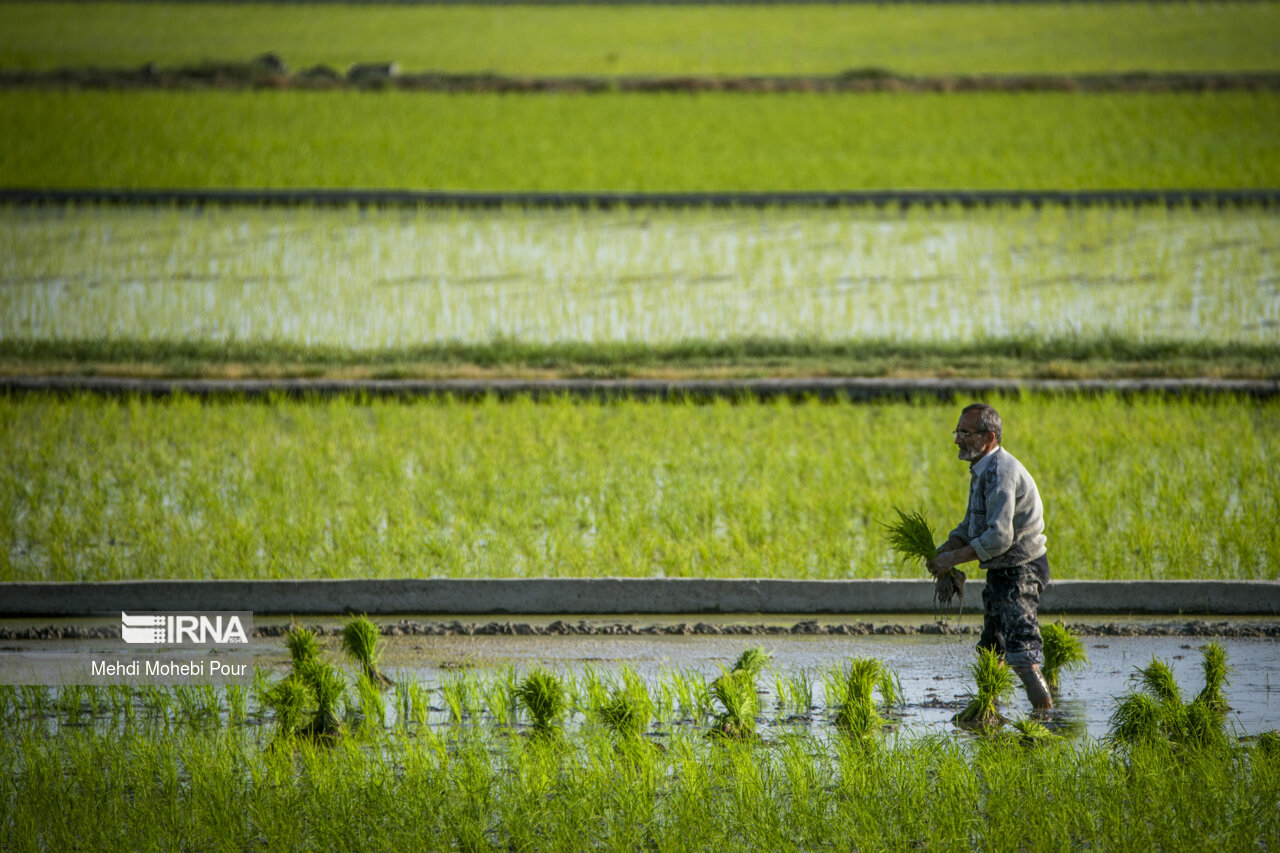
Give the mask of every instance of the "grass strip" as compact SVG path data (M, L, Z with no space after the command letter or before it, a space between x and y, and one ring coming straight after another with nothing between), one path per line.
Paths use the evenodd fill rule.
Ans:
M1138 744L1120 753L1097 744L1044 743L1027 749L1013 739L956 740L931 737L882 747L867 739L788 735L766 744L676 733L665 740L666 750L619 750L607 732L579 733L565 741L470 732L341 740L335 747L267 748L246 731L148 730L140 724L122 735L68 726L55 739L38 727L6 726L0 758L11 771L0 777L0 817L13 851L150 849L184 846L206 850L345 848L356 838L381 849L818 849L837 837L854 849L962 849L1002 847L1031 850L1104 846L1108 849L1271 849L1280 841L1280 764L1273 748L1228 744L1175 750L1161 743ZM153 820L128 819L139 812L158 816Z
M497 95L454 96L430 93L212 92L6 92L0 94L0 185L31 187L331 187L533 191L735 191L918 188L1011 189L1242 188L1280 186L1280 94L1254 93L1076 96L1060 93L941 95L604 95L525 98Z
M521 74L826 74L870 65L907 73L1043 73L1155 70L1273 70L1280 18L1275 4L1239 2L1163 4L1135 3L936 4L932 3L683 5L577 4L566 5L175 3L81 2L74 5L8 1L0 6L0 67L51 68L73 65L123 66L188 64L212 59L241 60L273 50L298 69L322 63L341 69L352 63L398 60L404 69Z
M786 402L693 404L458 401L270 401L258 404L33 397L0 399L0 542L0 580L102 580L159 578L458 577L712 577L846 578L925 577L919 567L904 568L883 538L879 522L894 505L912 505L938 521L962 516L968 481L950 438L958 404L902 403L852 406ZM1280 401L1023 397L993 398L1005 421L1005 443L1034 474L1045 502L1054 577L1121 579L1276 579L1280 558L1280 471L1267 462L1280 451Z
M1267 344L1224 344L1208 341L1138 342L1120 337L1102 336L1094 338L1018 338L960 342L824 341L750 339L722 341L692 340L667 345L619 342L543 344L504 340L478 344L451 343L394 349L364 350L282 343L119 340L0 340L0 375L213 378L341 378L345 379L526 378L646 378L669 379L837 376L1095 379L1100 378L1280 378L1280 347Z

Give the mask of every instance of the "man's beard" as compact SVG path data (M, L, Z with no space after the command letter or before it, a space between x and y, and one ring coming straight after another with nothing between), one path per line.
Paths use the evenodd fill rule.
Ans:
M981 448L975 449L971 449L961 446L958 452L958 458L962 461L975 461L981 454Z

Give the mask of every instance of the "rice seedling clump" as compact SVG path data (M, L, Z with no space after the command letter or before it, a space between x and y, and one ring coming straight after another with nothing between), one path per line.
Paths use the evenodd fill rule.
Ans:
M998 709L998 703L1012 698L1016 689L1017 679L1012 669L1004 664L997 652L988 648L980 648L971 669L977 688L977 694L955 717L957 722L974 724L985 727L999 724L1003 720Z
M1166 663L1153 658L1150 664L1138 670L1137 680L1142 692L1133 692L1122 698L1118 698L1110 720L1109 743L1131 746L1144 743L1161 742L1181 747L1201 747L1220 744L1224 741L1224 712L1228 708L1223 690L1229 669L1225 651L1219 643L1209 643L1201 649L1205 685L1194 701L1187 703L1171 669Z
M1056 692L1059 686L1059 674L1062 669L1077 670L1082 668L1088 663L1088 656L1083 644L1061 621L1041 625L1043 664L1041 671L1050 689Z
M516 699L527 711L531 718L533 733L537 736L549 737L558 735L560 731L560 721L568 705L565 686L562 680L553 673L542 669L534 669L518 685L515 692Z
M377 625L365 616L361 616L346 623L342 631L342 646L345 652L359 664L365 678L382 688L390 687L393 682L376 668L380 653L381 634Z

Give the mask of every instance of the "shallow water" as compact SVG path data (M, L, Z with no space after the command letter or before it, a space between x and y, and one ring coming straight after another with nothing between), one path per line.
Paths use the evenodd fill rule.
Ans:
M519 674L539 665L567 674L580 674L590 666L604 677L627 665L654 687L677 672L695 673L712 680L748 647L761 645L771 656L771 666L757 679L762 695L761 731L798 726L826 730L834 713L826 708L822 672L856 657L877 657L897 675L907 704L894 715L903 735L956 732L951 717L966 704L974 687L968 668L974 658L975 635L842 636L836 635L667 635L597 636L419 635L384 637L381 670L397 681L418 681L431 688L429 724L447 724L448 716L438 686L465 671L485 681L513 667ZM1208 640L1190 636L1084 636L1089 662L1082 670L1062 673L1057 707L1044 722L1064 735L1104 737L1116 698L1127 694L1136 670L1156 657L1170 665L1188 701L1203 687L1199 648ZM1219 638L1233 667L1226 693L1231 708L1225 725L1238 736L1280 728L1280 644L1273 639ZM806 716L778 706L775 678L802 673L807 673L815 703ZM254 637L250 646L258 666L267 669L274 681L290 667L282 638ZM8 642L4 648L84 653L118 648L118 640L25 641ZM1020 687L1013 701L1002 708L1006 718L1015 719L1031 713ZM350 670L336 636L321 639L331 660ZM395 692L387 693L388 723L396 720ZM711 617L705 621L742 621ZM687 719L683 725L703 725Z
M652 684L671 669L693 669L712 679L746 648L758 644L772 655L772 667L784 677L807 669L817 707L810 715L815 726L827 721L820 671L855 657L877 657L898 675L907 702L900 724L906 732L952 732L951 716L966 703L973 688L969 671L975 638L968 636L737 636L553 637L450 636L392 638L386 648L383 668L393 677L438 683L459 666L473 666L479 675L512 665L520 672L537 664L574 672L588 665L605 672L627 664ZM1058 707L1047 721L1064 733L1105 736L1115 698L1128 692L1135 669L1157 657L1170 665L1189 700L1203 687L1198 648L1206 641L1198 637L1083 637L1090 663L1081 671L1062 673ZM1244 735L1280 728L1280 644L1273 640L1222 638L1233 672L1227 689L1228 729ZM777 709L773 673L767 670L758 681L765 694L763 725L784 725L793 714ZM1004 711L1010 719L1026 715L1031 708L1021 691Z

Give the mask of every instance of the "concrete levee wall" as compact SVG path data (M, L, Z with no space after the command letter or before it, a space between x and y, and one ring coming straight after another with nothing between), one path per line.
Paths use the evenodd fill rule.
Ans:
M932 582L925 580L636 579L630 578L561 579L530 579L152 580L77 583L15 582L0 584L0 616L80 616L128 611L187 610L251 610L257 613L302 614L338 614L342 613L471 615L760 613L811 614L854 613L933 613ZM1041 611L1048 614L1069 613L1200 614L1280 616L1280 581L1122 581L1062 580L1051 583L1044 593ZM983 582L975 579L966 584L965 610L980 609Z

